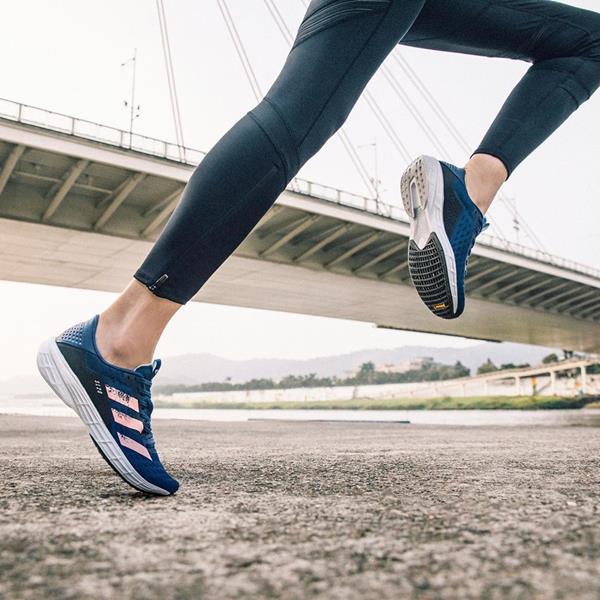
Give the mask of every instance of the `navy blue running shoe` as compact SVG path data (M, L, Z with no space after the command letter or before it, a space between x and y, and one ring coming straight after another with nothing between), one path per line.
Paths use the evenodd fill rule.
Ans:
M90 320L70 328L56 338L52 338L43 343L39 350L37 360L38 368L43 378L66 405L73 409L87 427L92 440L103 457L121 478L136 489L149 494L170 495L177 491L179 483L167 473L157 454L151 428L151 417L153 406L151 399L151 382L160 367L160 360L155 360L152 364L142 365L134 370L123 369L106 362L99 353L95 341L98 315Z
M413 162L404 173L401 180L401 193L404 205L410 221L410 238L408 254L410 276L421 299L434 315L447 319L457 318L463 313L465 304L464 286L468 260L476 238L487 225L486 219L469 196L465 183L465 170L427 156L422 156Z

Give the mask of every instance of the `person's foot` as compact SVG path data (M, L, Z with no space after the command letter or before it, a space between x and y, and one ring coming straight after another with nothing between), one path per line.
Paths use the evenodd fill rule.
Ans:
M410 220L410 238L408 254L410 276L421 299L434 315L447 319L457 318L463 313L465 302L464 284L468 260L476 238L487 225L486 219L470 197L466 188L464 170L431 157L423 156L413 162L404 173L401 180L401 192L403 203Z
M151 415L153 408L151 397L151 382L160 367L160 360L155 360L152 364L142 365L133 370L120 368L105 361L97 350L95 338L98 316L72 327L56 337L49 339L41 345L37 358L38 370L47 383L66 405L73 409L87 427L92 440L102 456L122 479L138 490L147 493L161 495L172 495L178 490L179 483L167 473L156 452L151 429Z

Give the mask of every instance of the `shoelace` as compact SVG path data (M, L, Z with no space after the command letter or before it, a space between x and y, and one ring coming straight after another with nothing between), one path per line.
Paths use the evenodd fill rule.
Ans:
M490 225L489 221L483 216L483 224L481 229L476 236L474 236L469 249L467 255L465 263L464 275L465 279L467 276L469 260L476 241L477 236L487 229Z
M151 417L153 409L153 404L151 398L151 383L142 378L140 388L140 414L143 425L142 437L144 444L152 450L155 450L155 442L153 436L151 425Z

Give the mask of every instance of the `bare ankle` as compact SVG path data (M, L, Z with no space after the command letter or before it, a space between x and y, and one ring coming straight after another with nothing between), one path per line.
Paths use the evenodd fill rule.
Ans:
M483 154L474 154L465 166L466 177L465 181L468 193L483 214L487 212L496 195L507 178L508 174L506 168L502 162L494 156Z
M168 300L156 297L137 281L133 281L109 308L100 315L96 336L96 343L100 353L106 361L120 367L133 369L142 364L147 364L152 361L156 346L164 329L174 314L182 306Z
M146 364L151 362L153 358L153 348L146 348L141 344L136 344L133 332L129 332L124 324L112 322L107 313L101 313L96 333L96 343L98 350L104 359L111 364L124 368L134 369L141 364Z

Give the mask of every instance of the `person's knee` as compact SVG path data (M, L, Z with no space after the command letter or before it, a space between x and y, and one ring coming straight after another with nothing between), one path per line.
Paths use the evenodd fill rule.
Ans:
M248 113L266 135L277 153L281 162L284 173L287 180L291 179L299 170L300 164L298 146L293 134L290 129L289 123L284 110L268 97L265 97L257 106Z
M600 13L574 7L557 5L556 12L551 15L555 18L545 18L540 21L540 28L533 37L532 44L532 58L534 63L555 59L570 59L600 61Z
M578 55L579 65L576 70L573 77L586 92L584 101L590 98L600 86L600 13L590 13L592 15L587 24L587 36L585 41L580 47L580 51Z
M572 97L577 107L589 99L600 86L600 13L580 10L577 14L578 19L573 19L572 23L573 27L564 28L562 32L556 32L554 40L558 42L558 48L548 52L552 45L546 45L546 51L540 59L534 61L534 69L555 71L560 79L558 85Z
M598 61L598 67L600 70L600 13L591 13L592 15L589 21L588 26L586 39L580 48L579 56L594 61Z

